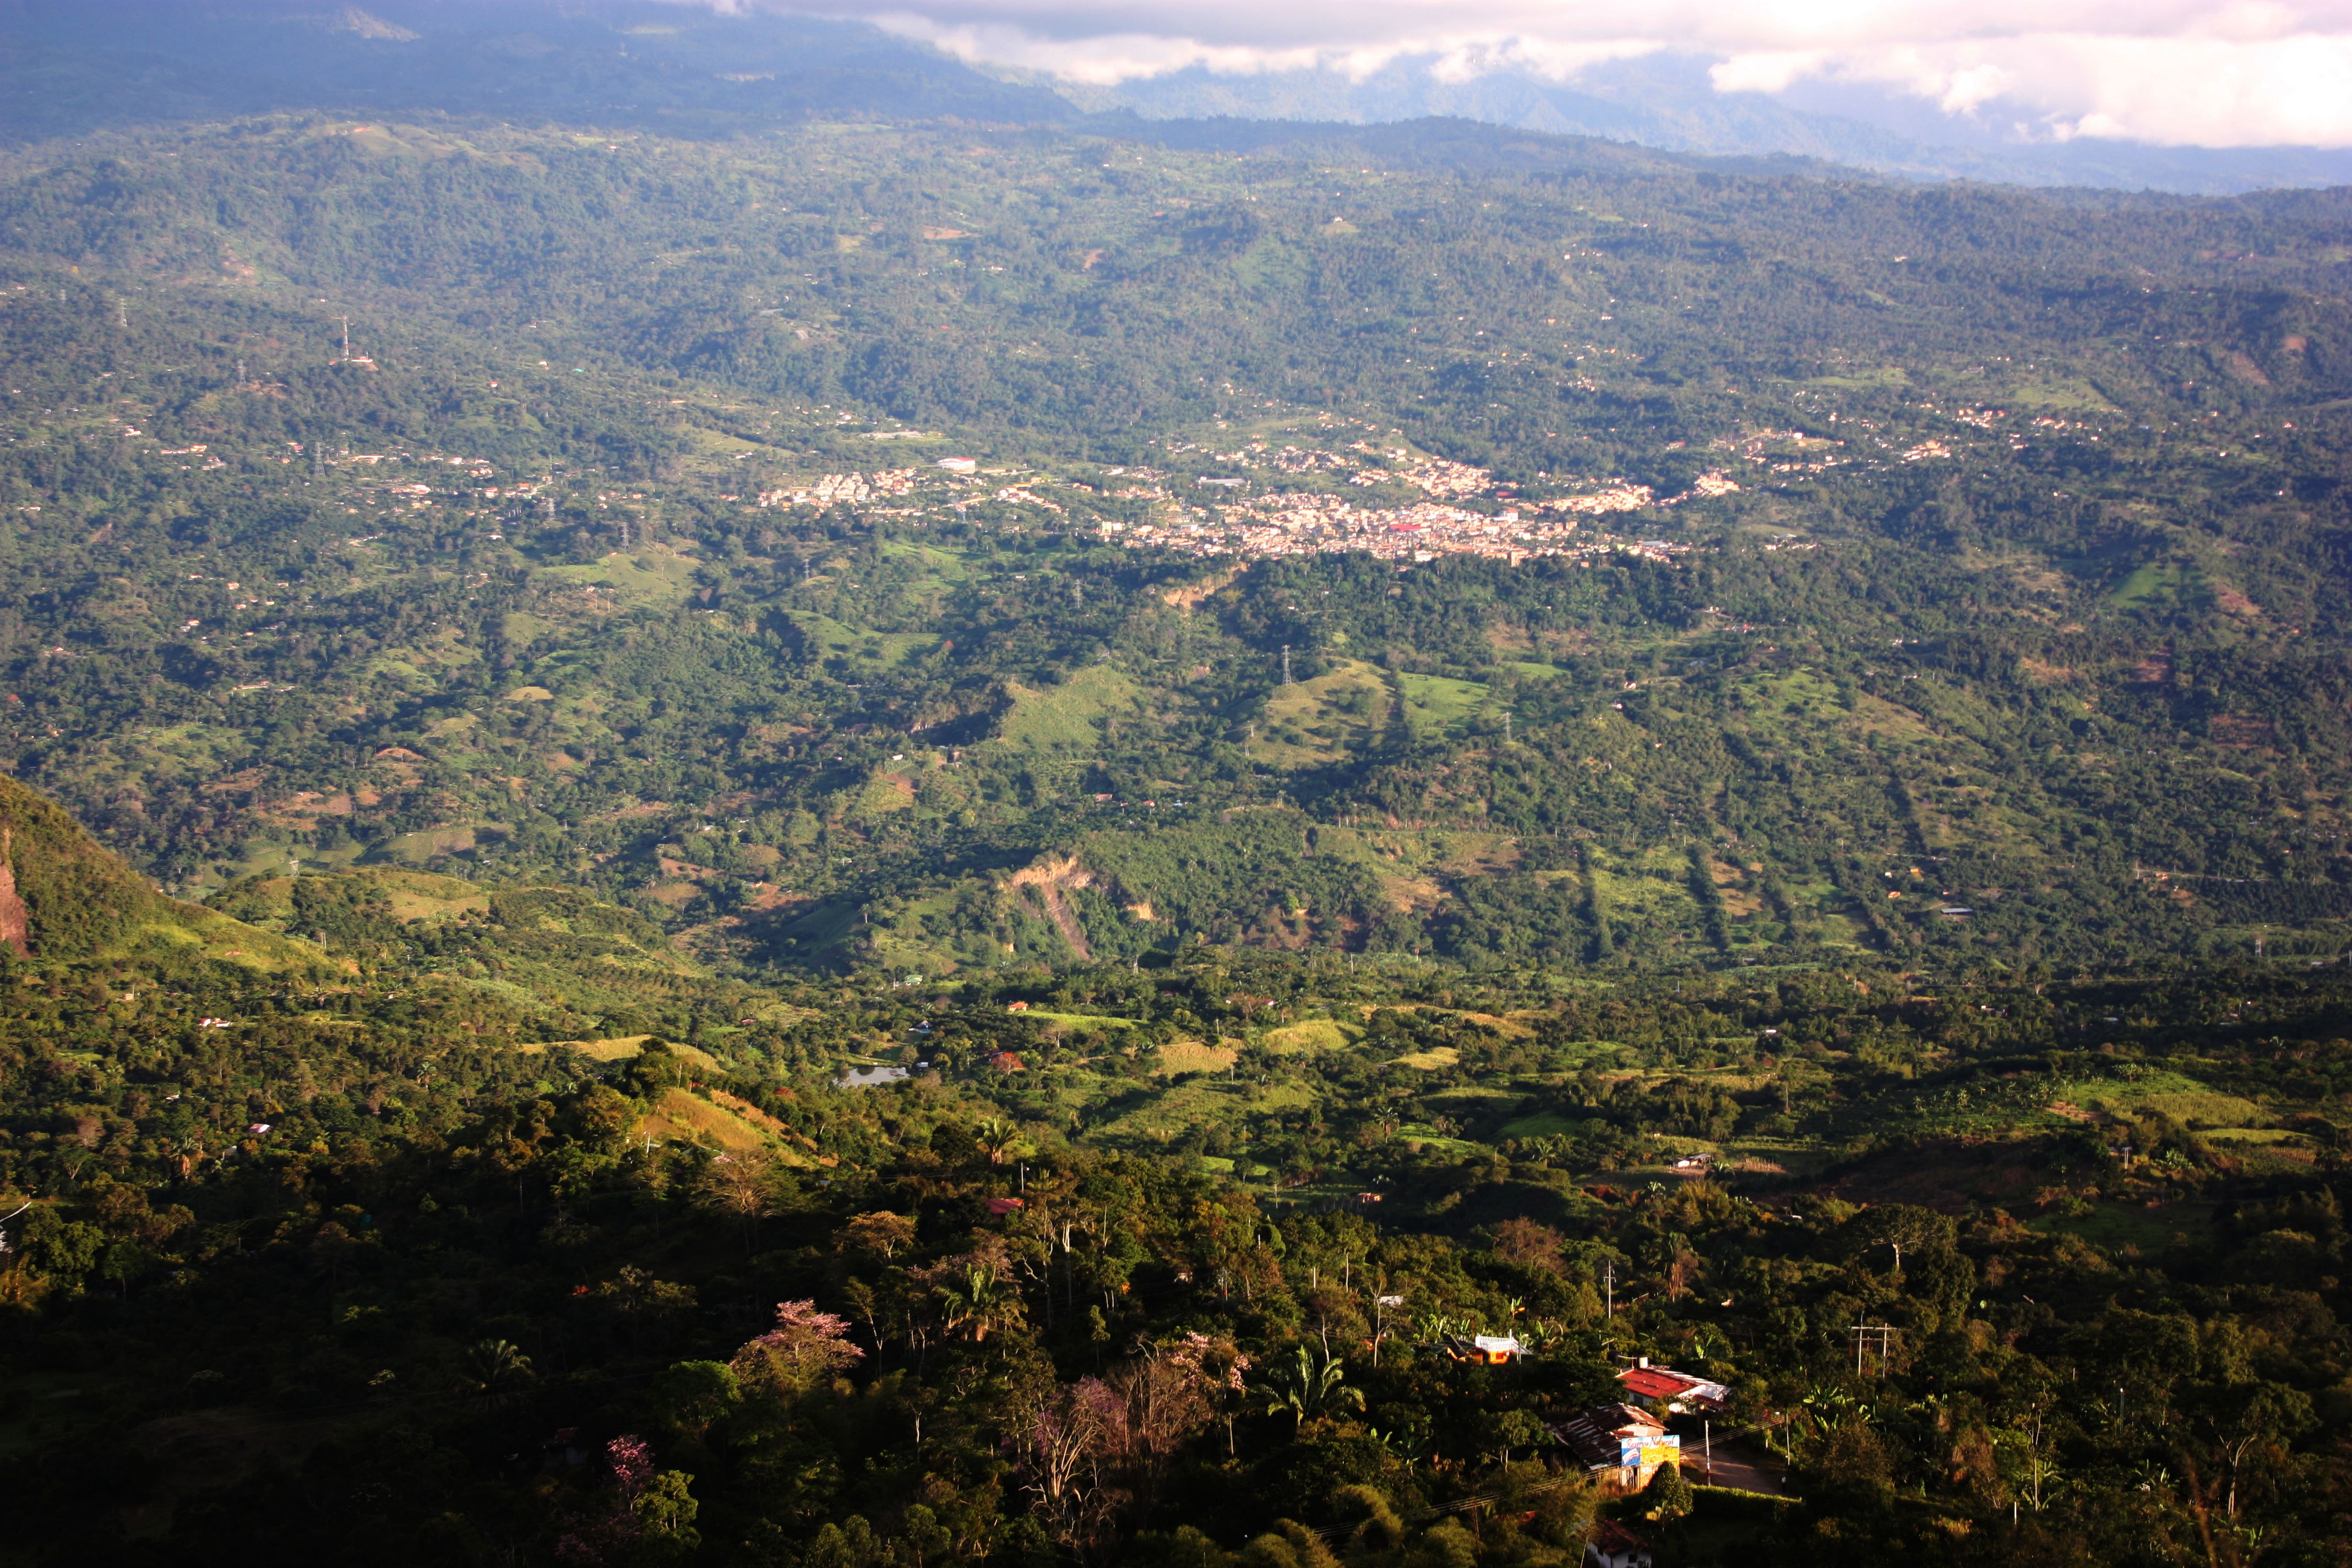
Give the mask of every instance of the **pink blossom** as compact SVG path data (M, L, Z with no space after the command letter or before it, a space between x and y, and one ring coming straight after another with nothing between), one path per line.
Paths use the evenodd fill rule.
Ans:
M847 1319L817 1310L812 1300L778 1303L776 1327L742 1346L732 1362L739 1373L748 1373L762 1363L772 1367L780 1363L796 1375L821 1376L844 1368L866 1354L863 1349L849 1341L851 1326Z
M649 1444L636 1435L624 1435L612 1439L606 1446L605 1455L614 1486L627 1497L635 1498L650 1480L654 1472L653 1458Z

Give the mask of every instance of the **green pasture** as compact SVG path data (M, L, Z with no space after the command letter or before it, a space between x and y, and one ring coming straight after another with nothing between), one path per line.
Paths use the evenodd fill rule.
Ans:
M1091 752L1102 744L1102 722L1113 714L1133 710L1140 699L1140 687L1130 678L1109 666L1097 664L1083 668L1057 686L1035 689L1010 680L1004 684L1013 704L1001 721L995 742L1007 749L1039 752Z
M1400 672L1395 678L1410 721L1420 732L1458 733L1480 710L1491 689L1485 684L1430 675Z

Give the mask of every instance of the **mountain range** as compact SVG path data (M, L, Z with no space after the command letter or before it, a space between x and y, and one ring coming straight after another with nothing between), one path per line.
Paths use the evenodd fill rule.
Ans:
M1592 137L1700 157L1811 161L1896 177L2217 193L2352 181L2352 153L2314 148L2207 149L2030 137L1985 121L1942 114L1889 89L1803 86L1783 94L1716 91L1700 58L1671 53L1597 64L1564 81L1505 68L1461 79L1430 57L1403 57L1362 78L1328 68L1223 75L1201 67L1098 87L956 58L866 24L756 12L723 13L645 2L554 6L515 0L386 0L372 8L331 5L264 11L142 0L6 0L0 11L0 142L84 133L96 129L290 110L384 114L445 113L645 126L689 135L839 115L1057 125L1134 137L1166 121L1228 120L1364 124L1445 116L1554 136Z

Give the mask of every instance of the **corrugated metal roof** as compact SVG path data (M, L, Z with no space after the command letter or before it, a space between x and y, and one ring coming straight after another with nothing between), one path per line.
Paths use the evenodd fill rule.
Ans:
M1555 1436L1589 1467L1613 1468L1622 1462L1623 1437L1630 1436L1662 1436L1665 1427L1649 1414L1622 1403L1583 1409L1550 1429Z
M1617 1377L1631 1392L1643 1398L1686 1400L1717 1408L1728 1403L1729 1390L1719 1383L1664 1367L1626 1367Z

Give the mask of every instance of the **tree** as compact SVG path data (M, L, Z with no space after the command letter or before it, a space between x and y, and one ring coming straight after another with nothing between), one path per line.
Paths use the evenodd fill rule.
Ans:
M1034 1412L1021 1431L1020 1456L1024 1489L1029 1492L1050 1536L1082 1554L1098 1541L1123 1498L1107 1481L1106 1465L1114 1434L1124 1416L1118 1396L1097 1379L1088 1378L1063 1387Z
M992 1329L1019 1325L1026 1317L1022 1300L992 1262L968 1261L935 1288L948 1332L967 1330L975 1343L982 1342Z
M1322 1419L1343 1409L1362 1409L1364 1401L1361 1391L1345 1384L1345 1364L1327 1351L1318 1358L1310 1347L1300 1345L1293 1361L1279 1363L1259 1388L1265 1414L1293 1414L1295 1433L1309 1419Z
M1692 1510L1696 1501L1693 1490L1678 1464L1668 1462L1660 1465L1641 1494L1643 1510L1649 1519L1664 1521L1684 1518Z
M693 1523L700 1507L688 1489L694 1478L678 1471L656 1471L651 1447L641 1437L630 1433L612 1439L604 1448L604 1508L584 1517L576 1516L556 1544L557 1559L576 1568L618 1568L618 1564L678 1562L692 1554L700 1542Z
M778 1303L776 1327L740 1347L729 1366L740 1380L793 1393L804 1389L861 1360L866 1352L849 1340L850 1324L845 1319L818 1310L811 1300Z
M1512 1216L1496 1226L1492 1249L1499 1257L1519 1265L1557 1274L1563 1270L1562 1253L1567 1238L1556 1229L1519 1216Z
M667 1412L667 1424L697 1444L702 1442L712 1425L740 1403L742 1383L734 1369L727 1363L709 1361L689 1361L674 1363L656 1383L655 1398Z
M1004 1163L1020 1141L1020 1132L1016 1126L1001 1119L990 1118L979 1121L972 1133L974 1143L989 1156L990 1163L999 1165Z
M784 1167L766 1150L715 1155L700 1173L697 1184L698 1195L708 1207L735 1218L740 1226L747 1257L756 1243L759 1222L775 1212Z
M1850 1219L1843 1228L1843 1239L1860 1255L1880 1247L1891 1251L1895 1272L1902 1271L1905 1252L1947 1251L1954 1245L1958 1232L1957 1223L1948 1216L1916 1205L1888 1204L1870 1206Z
M836 1250L857 1250L876 1254L887 1261L914 1243L918 1235L914 1220L893 1212L878 1211L854 1216L835 1234L835 1244Z
M530 1358L503 1338L478 1342L467 1349L458 1384L460 1391L477 1400L487 1410L501 1410L512 1402L521 1386L535 1375Z

